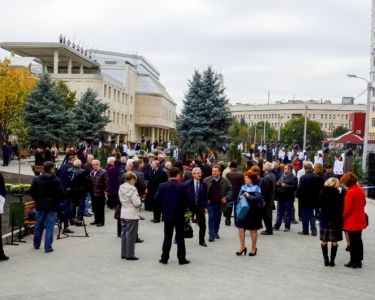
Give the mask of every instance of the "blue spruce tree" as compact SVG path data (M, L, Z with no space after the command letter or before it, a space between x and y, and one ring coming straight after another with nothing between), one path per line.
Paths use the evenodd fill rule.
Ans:
M225 95L222 82L214 72L210 66L209 68L201 74L195 70L193 77L188 83L188 90L185 95L183 102L184 106L182 112L177 121L177 128L180 138L180 148L181 152L189 155L194 156L210 149L217 150L227 138L227 133L231 122L231 118L228 106L228 101Z
M66 112L63 105L64 101L63 96L57 89L55 84L47 73L43 73L40 78L37 84L27 97L25 105L25 120L29 130L29 136L30 140L33 145L45 145L65 142L70 140L71 135L74 130L74 125L72 116L70 112Z
M73 109L73 113L75 121L76 129L76 136L78 140L83 141L83 140L92 141L97 135L101 135L104 131L105 127L110 121L108 117L104 114L109 107L109 104L105 103L97 98L97 93L92 90L93 89L88 89L82 96Z

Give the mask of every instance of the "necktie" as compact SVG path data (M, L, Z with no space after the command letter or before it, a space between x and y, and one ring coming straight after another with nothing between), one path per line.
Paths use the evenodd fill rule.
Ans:
M199 188L199 183L200 182L196 181L195 190L195 204L198 205Z

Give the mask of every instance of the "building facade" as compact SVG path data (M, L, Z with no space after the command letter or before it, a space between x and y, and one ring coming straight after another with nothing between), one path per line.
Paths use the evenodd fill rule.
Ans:
M176 112L176 105L159 80L160 75L156 68L149 63L143 56L99 50L88 50L80 49L78 45L71 44L60 39L60 43L36 43L10 42L0 43L0 47L11 52L11 61L19 57L25 58L29 57L38 62L39 72L48 72L54 80L61 80L73 91L77 93L78 100L89 87L98 93L98 97L109 104L109 108L106 113L110 119L110 123L105 128L106 132L117 141L138 142L142 140L160 141L169 141L169 131L175 128Z
M311 120L319 122L321 127L327 134L331 134L334 129L340 126L350 129L350 123L349 114L353 112L365 112L366 106L359 104L345 104L346 102L339 104L333 104L329 101L322 102L312 100L308 101L296 100L290 100L286 102L278 102L275 104L257 105L247 104L237 104L230 107L231 112L233 117L239 121L242 119L248 124L256 124L260 122L268 122L270 126L277 130L281 129L285 124L287 122L292 119L302 117L306 115Z

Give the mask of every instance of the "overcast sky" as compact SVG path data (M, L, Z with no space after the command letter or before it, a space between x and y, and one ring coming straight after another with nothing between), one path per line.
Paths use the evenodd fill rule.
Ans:
M346 78L346 74L351 73L368 78L369 70L371 0L365 0L164 0L105 0L67 0L61 1L17 0L7 2L0 11L1 41L57 41L58 35L62 33L100 49L122 51L144 55L161 72L161 81L181 108L183 95L187 88L187 81L196 69L203 70L209 65L223 74L226 91L231 103L266 103L269 89L272 102L284 99L331 99L339 102L342 96L358 96L366 87L364 81ZM10 54L0 49L0 59ZM365 94L357 100L365 102Z

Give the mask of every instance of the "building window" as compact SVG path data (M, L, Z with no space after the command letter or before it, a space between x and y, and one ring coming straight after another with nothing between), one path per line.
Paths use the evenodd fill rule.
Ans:
M375 127L375 118L372 118L372 127Z
M107 86L108 85L104 84L104 98L107 98Z
M113 117L112 122L115 123L116 121L116 114L117 113L113 112Z
M108 92L108 99L111 99L111 87L109 87Z
M372 106L372 111L375 112L375 105Z
M313 119L315 119L315 114L313 114Z

